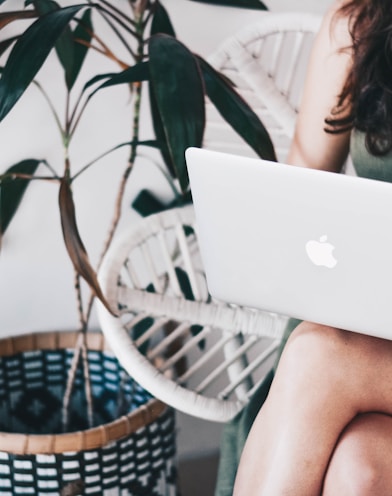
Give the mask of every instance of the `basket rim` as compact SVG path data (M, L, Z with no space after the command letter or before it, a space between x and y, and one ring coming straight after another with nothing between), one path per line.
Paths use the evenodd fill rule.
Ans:
M18 455L57 454L67 452L86 451L100 448L129 435L141 428L153 422L169 407L158 399L154 398L127 414L113 421L91 428L68 433L50 434L28 434L0 432L0 451ZM8 337L0 339L0 357L8 356L29 351L42 350L56 350L73 348L79 335L78 331L47 331ZM106 351L113 353L101 332L86 332L87 349L93 351Z

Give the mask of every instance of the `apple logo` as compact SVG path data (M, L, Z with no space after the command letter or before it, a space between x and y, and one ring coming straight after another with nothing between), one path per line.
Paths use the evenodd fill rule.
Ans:
M338 263L332 252L335 248L333 244L327 242L327 237L328 236L324 235L320 237L319 241L315 240L311 240L306 243L306 251L308 256L312 262L317 266L323 266L329 268L333 268Z

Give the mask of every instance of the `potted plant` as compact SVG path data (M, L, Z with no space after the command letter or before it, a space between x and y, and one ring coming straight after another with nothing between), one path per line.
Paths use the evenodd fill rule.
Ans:
M264 3L259 0L192 0L204 3L220 5L227 6L239 7L243 8L258 9L266 10L267 9Z
M42 438L30 438L29 453L24 440L10 458L54 453L66 459L70 452L85 453L92 449L106 449L105 441L120 442L125 433L131 434L128 420L109 428L110 435L84 446L79 439L90 437L85 433L94 431L102 420L94 411L106 394L112 403L115 395L120 395L120 414L128 418L134 385L130 378L126 378L125 396L121 394L121 373L115 393L93 383L89 355L94 349L101 354L103 345L89 327L94 300L98 298L106 305L96 274L101 260L111 243L121 218L125 188L130 178L141 149L149 147L159 151L161 157L160 168L172 187L173 199L169 205L163 205L148 191L141 191L133 205L144 213L191 201L183 151L189 146L202 146L205 123L205 99L207 95L225 119L260 156L274 160L274 150L268 134L255 114L237 93L233 85L206 62L177 40L167 12L159 0L128 0L121 9L116 2L105 0L58 4L52 0L29 0L20 11L3 10L0 15L0 27L4 31L29 19L28 25L10 36L3 36L0 49L4 62L0 82L0 121L6 118L15 105L23 107L23 94L32 83L36 86L44 104L48 105L61 138L61 164L58 168L45 159L28 157L15 164L6 166L0 177L0 236L4 236L29 184L41 180L58 189L58 206L64 243L73 267L79 322L77 332L62 337L40 334L1 343L5 369L8 355L13 358L27 352L47 350L63 357L62 361L69 371L61 387L57 385L57 401L63 397L61 408L63 436L78 428L78 435L68 438L56 448L53 443L59 429L59 423ZM93 267L79 231L74 187L80 177L87 174L93 175L94 167L104 157L121 148L127 148L128 152L115 198L112 219L99 261ZM90 159L82 166L73 153L73 145L87 109L92 107L97 94L116 87L130 90L129 140L113 143L109 150L93 150ZM64 77L63 103L53 102L45 88L45 80L36 77L52 51L58 58L58 69ZM85 62L93 51L112 62L113 71L102 73L99 68L93 75L85 71ZM145 93L151 110L153 133L147 140L140 137L141 106ZM87 412L82 423L72 427L73 417L80 413L80 404L74 402L72 391L80 398L84 389L86 394L81 403ZM85 479L77 471L68 494L79 494ZM138 495L139 480L114 482ZM163 408L154 402L145 422L156 421ZM172 465L161 467L169 487L173 480ZM63 472L55 487L68 488ZM152 489L162 473L149 476ZM7 446L11 452L16 440L11 435ZM10 417L16 400L11 399L8 404ZM42 395L42 384L36 389L32 389ZM21 395L19 390L15 395L19 402ZM20 428L17 424L9 428L13 430ZM96 494L102 494L102 483ZM59 107L64 112L60 118ZM104 355L103 361L110 360Z

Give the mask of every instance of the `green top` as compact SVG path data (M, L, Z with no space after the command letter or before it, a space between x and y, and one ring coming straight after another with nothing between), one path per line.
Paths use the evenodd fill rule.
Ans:
M350 143L350 153L354 167L358 175L358 176L390 182L392 182L392 153L380 157L372 155L367 151L365 144L365 134L358 131L353 131Z

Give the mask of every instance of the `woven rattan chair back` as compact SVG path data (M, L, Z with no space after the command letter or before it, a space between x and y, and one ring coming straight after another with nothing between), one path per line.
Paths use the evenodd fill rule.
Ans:
M101 325L113 348L114 353L132 377L155 396L162 398L177 409L198 417L224 422L233 417L247 402L266 373L266 361L276 349L281 339L284 319L276 315L233 306L213 301L208 293L194 226L193 206L188 206L149 216L120 237L106 258L100 274L100 282L111 306L119 313L118 317L111 316L101 305L99 311Z
M266 12L261 21L247 27L225 41L209 58L209 62L232 81L243 98L247 101L266 127L274 144L278 160L285 161L294 131L295 120L301 97L307 65L315 34L320 26L321 17L308 13L276 13ZM207 103L207 125L204 146L208 148L245 155L253 155L252 151L223 120L212 104Z
M113 310L119 314L115 317L99 304L99 317L102 328L118 359L132 377L155 396L175 408L191 415L214 421L226 422L235 416L251 398L270 368L283 335L286 319L269 313L229 305L214 301L208 293L194 225L194 215L192 205L163 212L142 220L121 235L107 255L100 272L100 280L104 292ZM312 15L266 13L262 22L250 27L227 41L210 57L210 62L232 80L243 97L258 114L270 133L280 159L286 154L293 132L296 113L311 45L319 25L319 18ZM211 114L212 105L209 109L205 145L209 148L250 155L249 149L217 114Z

